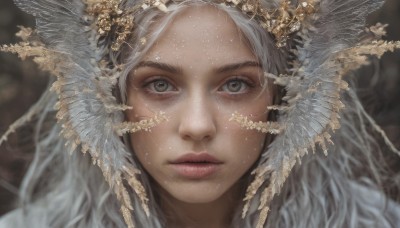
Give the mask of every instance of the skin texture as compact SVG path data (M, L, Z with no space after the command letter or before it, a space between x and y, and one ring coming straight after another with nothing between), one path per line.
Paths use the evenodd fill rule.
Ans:
M140 162L156 183L161 201L161 206L166 214L169 227L228 227L233 211L241 201L239 180L259 158L265 139L265 134L240 127L238 123L229 120L233 112L239 112L254 121L266 121L267 113L266 106L272 104L271 94L263 85L263 71L258 65L257 60L231 19L224 13L210 6L190 7L178 15L130 75L127 101L134 109L127 112L127 119L132 122L152 117L161 110L169 120L161 123L149 131L140 131L130 135L133 150ZM187 178L176 171L171 163L187 153L204 153L212 156L220 161L215 172L204 178Z

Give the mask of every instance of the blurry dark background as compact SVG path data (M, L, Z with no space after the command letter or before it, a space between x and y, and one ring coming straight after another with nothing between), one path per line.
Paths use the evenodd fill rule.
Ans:
M400 51L385 55L381 61L374 62L373 67L364 68L359 72L362 76L359 80L359 93L369 112L383 128L399 149L400 145ZM20 61L14 54L0 53L0 136L6 131L9 125L29 109L32 104L38 99L46 87L48 75L39 71L31 61ZM12 203L16 196L19 184L33 154L28 135L34 130L27 127L20 133L11 135L7 143L0 147L0 216L12 208ZM14 43L18 41L14 35L18 31L17 24L29 27L35 26L33 18L17 9L11 0L0 0L0 45ZM378 22L389 23L387 40L400 40L400 0L387 0L383 8L379 11L370 16L368 25ZM380 79L376 78L370 71L380 69Z

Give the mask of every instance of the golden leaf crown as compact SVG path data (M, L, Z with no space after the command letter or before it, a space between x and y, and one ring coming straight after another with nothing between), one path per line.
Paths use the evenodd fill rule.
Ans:
M264 29L274 36L277 47L284 47L291 35L297 33L301 28L304 20L315 12L315 4L314 0L306 0L302 1L296 6L291 5L289 0L282 1L279 7L275 9L267 9L263 7L260 0L215 0L216 3L238 8L251 18L257 20ZM87 0L87 13L95 18L95 22L99 36L109 36L112 31L115 31L115 39L111 46L112 51L118 51L123 43L127 41L135 26L133 20L135 14L150 8L157 8L164 12L168 12L168 4L174 2L179 2L179 0L144 0L139 4L125 10L122 10L123 0Z

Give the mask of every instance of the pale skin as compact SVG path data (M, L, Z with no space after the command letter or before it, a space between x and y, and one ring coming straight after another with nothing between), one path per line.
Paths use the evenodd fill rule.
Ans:
M224 13L210 6L190 7L175 18L151 49L145 55L141 62L132 72L129 79L127 103L135 108L127 113L127 120L134 121L149 118L162 111L169 120L159 124L148 132L140 131L130 135L133 151L144 168L154 180L161 200L160 205L166 216L168 227L200 227L221 228L230 226L233 212L242 200L240 179L258 159L263 148L266 135L256 131L246 130L233 121L229 121L232 113L238 112L256 121L267 121L267 107L272 101L270 92L263 87L263 72L257 60L231 19ZM203 177L189 178L176 171L173 161L188 153L194 154L199 153L210 155L219 161L213 173Z

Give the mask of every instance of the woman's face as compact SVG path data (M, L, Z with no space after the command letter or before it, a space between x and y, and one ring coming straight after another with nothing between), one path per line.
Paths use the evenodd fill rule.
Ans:
M127 119L134 122L153 117L160 112L164 112L168 120L161 123L149 131L139 131L130 135L133 151L145 169L165 192L176 199L188 203L205 203L214 201L231 190L242 176L246 173L259 157L265 141L265 134L240 127L238 123L229 120L235 111L254 121L266 121L267 115L266 106L271 104L270 92L263 88L263 72L255 57L231 19L224 13L212 7L202 7L190 8L177 16L132 72L128 81L128 104L135 107L127 113Z

